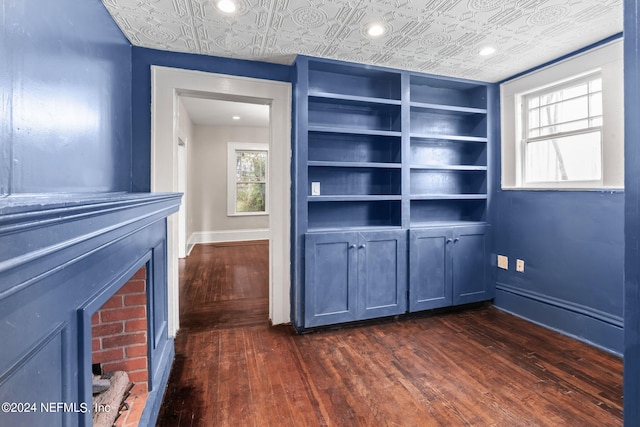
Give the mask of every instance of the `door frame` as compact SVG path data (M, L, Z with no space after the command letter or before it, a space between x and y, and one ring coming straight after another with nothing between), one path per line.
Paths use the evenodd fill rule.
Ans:
M178 192L178 166L177 145L174 140L177 118L179 96L184 94L210 97L210 98L263 104L270 105L270 158L269 181L271 197L269 223L269 318L272 324L290 323L290 265L291 143L291 103L292 91L290 83L158 66L152 66L151 131L151 192ZM174 337L179 327L178 239L177 213L167 218L168 288L169 334Z
M187 211L189 194L188 193L188 161L187 138L179 135L181 129L177 129L178 133L176 137L178 145L177 151L178 159L178 192L182 192L183 196L178 214L178 258L185 258L187 255Z

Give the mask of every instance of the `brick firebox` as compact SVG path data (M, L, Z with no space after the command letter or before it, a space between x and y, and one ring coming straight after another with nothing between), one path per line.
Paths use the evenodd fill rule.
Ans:
M148 390L147 322L146 268L142 267L139 271L132 276L92 317L92 361L94 365L99 364L103 373L122 371L127 372L130 382L133 386L127 399L129 410L121 413L115 425L137 425L133 418L140 418L135 414L142 411Z

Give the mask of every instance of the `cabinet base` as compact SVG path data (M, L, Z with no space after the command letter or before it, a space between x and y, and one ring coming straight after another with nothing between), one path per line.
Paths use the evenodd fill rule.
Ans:
M296 333L300 335L310 333L335 330L387 323L392 322L423 318L434 316L446 313L450 313L469 310L475 310L485 308L493 305L493 300L477 302L467 304L414 312L408 312L401 314L371 319L360 320L351 322L340 323L306 328L293 326Z

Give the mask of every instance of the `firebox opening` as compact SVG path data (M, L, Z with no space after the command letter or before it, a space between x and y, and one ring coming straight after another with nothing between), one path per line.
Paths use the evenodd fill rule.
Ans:
M110 413L93 413L93 425L112 425L117 418L117 425L122 426L137 425L143 410L149 390L148 355L147 290L147 270L145 265L92 315L92 364L94 405L111 408Z

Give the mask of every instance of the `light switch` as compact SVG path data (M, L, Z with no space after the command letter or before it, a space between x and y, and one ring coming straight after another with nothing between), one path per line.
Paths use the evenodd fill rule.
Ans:
M516 271L519 272L524 272L524 267L525 263L523 260L519 259L517 259L516 264Z

